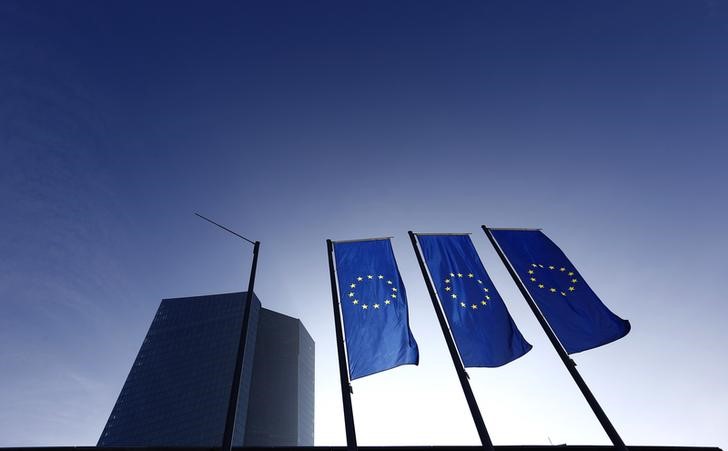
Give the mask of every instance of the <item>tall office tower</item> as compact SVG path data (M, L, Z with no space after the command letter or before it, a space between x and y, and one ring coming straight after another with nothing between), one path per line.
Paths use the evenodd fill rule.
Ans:
M188 446L213 447L221 445L227 411L246 294L232 293L187 298L165 299L161 303L99 440L97 446ZM314 342L299 320L263 308L254 294L248 327L246 353L244 358L233 445L240 446L312 446L314 422Z

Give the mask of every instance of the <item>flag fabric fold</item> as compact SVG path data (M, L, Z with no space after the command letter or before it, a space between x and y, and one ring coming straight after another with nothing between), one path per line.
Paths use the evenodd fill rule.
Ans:
M491 229L493 236L567 352L571 354L594 348L609 343L625 336L631 329L629 321L621 319L609 310L596 295L560 248L539 230L523 230Z
M469 236L465 235L417 235L421 251L463 363L467 367L497 367L510 362L526 354L532 347L523 337L512 319L502 299L487 273Z
M419 357L418 347L409 326L407 300L405 288L400 275L389 239L372 240L334 243L335 258L350 377L352 380L406 364L418 365Z

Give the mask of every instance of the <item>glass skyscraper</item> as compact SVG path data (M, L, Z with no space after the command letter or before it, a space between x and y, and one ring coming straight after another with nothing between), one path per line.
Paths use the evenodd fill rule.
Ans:
M160 305L110 416L98 442L98 446L188 446L213 447L221 445L246 294L242 293L223 294L163 300ZM235 446L312 446L314 422L314 342L299 320L263 308L254 294L250 318L233 442Z

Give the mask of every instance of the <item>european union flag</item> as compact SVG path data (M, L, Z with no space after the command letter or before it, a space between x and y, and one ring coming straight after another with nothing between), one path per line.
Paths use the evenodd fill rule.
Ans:
M462 360L465 367L497 367L519 358L529 351L532 347L523 337L513 321L503 301L485 270L469 236L465 235L417 235L420 247Z
M559 247L540 231L528 230L491 229L492 234L557 336L568 353L575 353L594 348L614 341L626 335L630 330L630 323L618 317L605 306L588 285Z
M350 378L355 379L406 364L418 364L419 356L418 348L409 327L406 294L393 253L391 243L388 239L334 243L334 248L340 299L346 339Z

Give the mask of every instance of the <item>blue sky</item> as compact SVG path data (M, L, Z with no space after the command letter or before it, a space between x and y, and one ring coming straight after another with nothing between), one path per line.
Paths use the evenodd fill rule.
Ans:
M565 251L612 311L632 322L632 332L619 342L575 356L583 375L627 444L728 446L728 399L724 285L728 245L723 228L727 218L728 8L720 1L303 2L6 2L0 4L0 421L0 445L88 445L96 442L161 298L242 290L246 286L250 249L193 216L197 210L263 243L256 291L266 307L301 318L317 343L316 444L344 444L325 240L391 236L409 298L412 330L420 346L421 366L399 368L354 382L354 409L360 444L477 444L477 439L405 231L470 232L489 273L533 351L501 369L470 369L472 385L495 444L567 443L606 444L607 440L478 226L542 227Z

